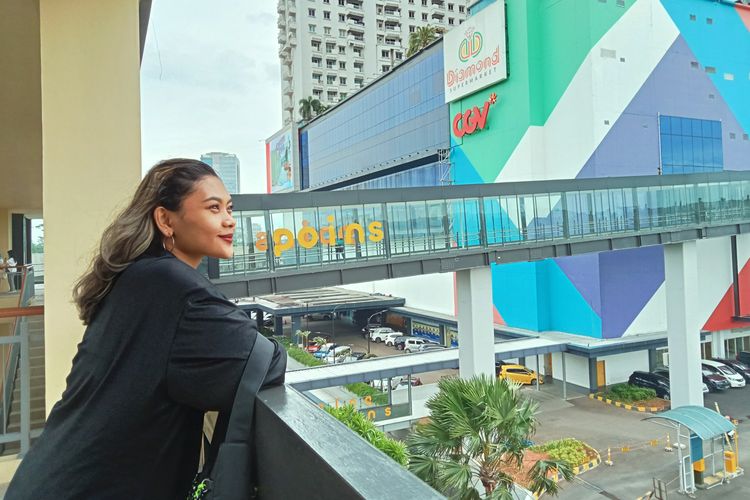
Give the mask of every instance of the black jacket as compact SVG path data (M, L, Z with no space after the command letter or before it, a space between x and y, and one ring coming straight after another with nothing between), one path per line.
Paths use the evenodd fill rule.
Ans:
M144 257L129 266L120 276L100 306L79 345L62 399L54 405L43 432L20 465L6 493L6 500L85 499L185 499L198 464L203 414L207 410L229 411L247 358L253 348L257 333L255 323L213 287L211 283L194 269L169 254L161 257ZM277 345L266 385L283 382L287 356Z

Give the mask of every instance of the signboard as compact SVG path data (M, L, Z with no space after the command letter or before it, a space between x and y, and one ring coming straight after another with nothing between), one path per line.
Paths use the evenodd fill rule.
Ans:
M295 170L294 151L295 151L293 139L292 127L288 126L280 131L266 141L267 193L274 193L285 192L294 190L294 178Z
M443 49L445 102L448 103L500 81L507 79L507 66L505 20L505 0L497 0L466 20L463 24L451 30L444 35Z
M496 94L493 91L481 109L477 106L473 106L465 111L456 113L452 121L452 132L456 138L461 138L465 135L473 134L476 131L484 129L486 125L490 106L495 104L497 100Z

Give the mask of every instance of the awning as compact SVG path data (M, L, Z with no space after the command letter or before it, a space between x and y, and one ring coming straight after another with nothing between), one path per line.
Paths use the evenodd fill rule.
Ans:
M701 406L684 406L661 413L648 416L643 420L654 419L665 419L684 426L704 440L715 438L734 430L735 426L727 419L715 411Z

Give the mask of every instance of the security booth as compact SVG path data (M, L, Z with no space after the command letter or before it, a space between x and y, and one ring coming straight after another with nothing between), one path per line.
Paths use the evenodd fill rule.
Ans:
M660 420L660 424L674 429L677 439L675 447L678 459L680 486L679 492L690 495L696 492L696 488L708 489L721 484L743 474L743 469L738 466L738 438L735 425L731 421L715 411L701 406L686 406L649 416L643 420Z

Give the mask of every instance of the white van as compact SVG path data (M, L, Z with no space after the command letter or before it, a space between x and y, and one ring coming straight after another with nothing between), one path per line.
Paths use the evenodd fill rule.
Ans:
M732 388L737 388L744 387L746 383L743 376L739 374L731 368L720 362L709 360L701 360L702 365L713 372L723 376L728 380Z

